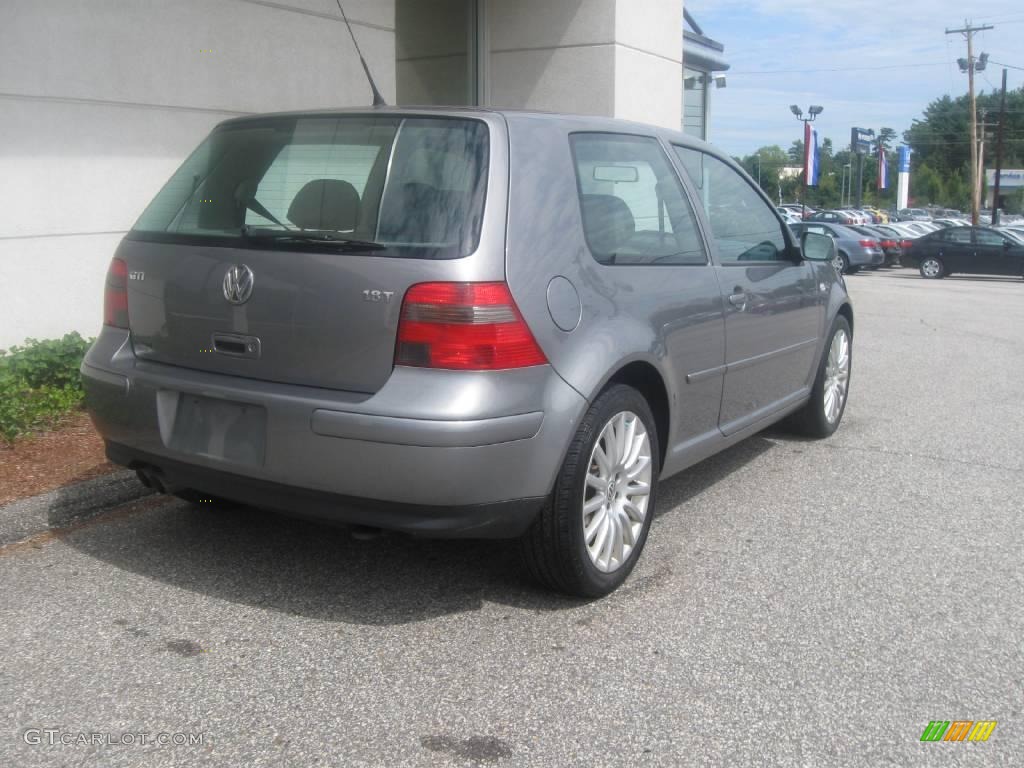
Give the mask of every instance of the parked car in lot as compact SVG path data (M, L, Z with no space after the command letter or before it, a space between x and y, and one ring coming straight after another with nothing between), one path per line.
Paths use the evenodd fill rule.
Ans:
M798 223L803 220L800 215L785 207L778 207L776 210L782 218L785 223L789 224Z
M853 274L865 268L877 268L885 263L885 255L876 237L863 235L851 227L823 222L811 221L791 226L798 237L808 233L825 234L832 238L836 245L835 268L845 274Z
M849 211L837 210L829 210L825 211L819 211L812 215L807 217L806 221L811 222L816 222L831 223L845 225L851 225L861 223L861 218Z
M818 212L817 209L809 206L803 206L798 203L784 204L781 207L790 211L799 218L807 218Z
M894 236L883 231L880 225L860 225L851 227L855 231L869 238L877 239L879 246L883 251L885 256L882 266L896 266L900 265L903 251L901 238Z
M1024 241L992 228L965 226L945 229L927 235L917 240L911 252L912 263L926 279L936 279L955 274L982 274L1016 276L1024 276Z
M892 264L892 266L905 266L908 261L908 253L915 241L897 227L900 225L891 223L883 225L876 225L873 229L879 233L883 239L888 239L897 243L900 251L898 263Z
M868 207L863 209L874 217L874 223L888 223L889 219L888 213L879 209L872 207Z
M380 108L240 117L220 124L183 164L120 243L106 277L104 327L81 367L88 407L111 460L134 469L149 486L188 498L221 497L262 507L429 536L518 538L527 570L551 588L586 597L605 595L623 582L640 557L655 513L658 482L786 417L803 433L822 438L835 431L844 413L850 376L853 314L843 281L832 266L835 244L818 232L795 238L755 183L726 155L681 133L623 121L520 112Z
M899 215L902 221L927 221L931 219L931 216L927 210L919 208L907 208L905 209L899 209Z

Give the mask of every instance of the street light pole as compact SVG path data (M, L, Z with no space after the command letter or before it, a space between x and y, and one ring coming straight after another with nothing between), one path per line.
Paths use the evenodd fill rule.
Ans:
M790 109L794 116L803 123L805 127L804 134L804 160L803 187L801 199L802 210L801 215L802 220L806 218L806 203L809 169L808 157L809 147L807 146L808 132L806 128L807 124L814 121L819 114L823 111L823 107L815 105L811 105L808 109L808 116L805 118L802 109L797 105L791 105Z

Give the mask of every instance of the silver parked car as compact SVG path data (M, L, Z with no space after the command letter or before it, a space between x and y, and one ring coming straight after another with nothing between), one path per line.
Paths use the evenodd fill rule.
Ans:
M219 497L283 511L430 536L518 538L529 573L553 588L577 595L603 596L623 582L640 556L652 522L658 482L784 418L806 434L825 438L838 427L846 404L851 369L852 309L842 279L831 266L834 244L818 234L796 240L758 187L727 156L678 132L608 119L480 110L405 110L396 108L244 117L220 124L158 194L117 249L106 282L104 327L82 366L89 408L112 461L136 469L145 484L186 498Z
M855 273L864 268L875 269L885 264L885 254L877 237L865 235L850 226L819 222L806 222L791 226L799 236L806 233L814 233L828 235L835 241L837 250L835 260L835 268L845 274Z

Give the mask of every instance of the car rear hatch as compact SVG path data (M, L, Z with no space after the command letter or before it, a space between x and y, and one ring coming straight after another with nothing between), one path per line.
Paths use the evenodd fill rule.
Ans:
M166 185L123 241L116 258L124 260L128 276L128 315L135 354L142 359L220 373L281 382L370 393L380 388L392 372L401 300L410 285L431 280L504 278L489 265L503 265L504 208L499 207L501 239L495 259L466 258L480 250L491 159L488 121L474 118L385 112L377 115L316 115L280 116L230 121L217 128Z

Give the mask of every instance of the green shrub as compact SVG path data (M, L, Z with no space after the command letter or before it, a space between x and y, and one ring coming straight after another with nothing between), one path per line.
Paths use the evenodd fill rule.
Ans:
M0 351L0 438L10 441L21 434L50 426L60 418L81 405L83 397L79 367L91 341L82 338L76 331L59 339L43 340L27 339L23 345Z

